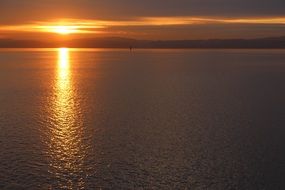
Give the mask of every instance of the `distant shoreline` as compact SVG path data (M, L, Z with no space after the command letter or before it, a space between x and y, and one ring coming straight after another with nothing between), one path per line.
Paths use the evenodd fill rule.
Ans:
M220 39L198 40L140 40L116 37L106 38L80 39L71 40L67 41L54 41L50 42L34 40L26 40L4 39L0 39L0 48L58 48L62 47L75 48L113 48L111 49L120 48L128 49L131 47L134 49L285 49L285 36L280 37L263 38L253 39Z

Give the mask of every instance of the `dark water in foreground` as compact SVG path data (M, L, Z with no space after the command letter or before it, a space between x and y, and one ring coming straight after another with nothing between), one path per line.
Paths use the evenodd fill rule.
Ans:
M85 51L62 49L50 50L0 50L0 189L98 189L218 189L285 189L285 50L137 50L131 53L126 50L93 50Z

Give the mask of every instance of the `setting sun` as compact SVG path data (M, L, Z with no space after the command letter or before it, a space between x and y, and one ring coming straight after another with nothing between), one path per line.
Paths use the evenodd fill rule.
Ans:
M63 35L67 35L72 33L76 33L76 27L70 26L56 26L54 27L53 28L53 32Z

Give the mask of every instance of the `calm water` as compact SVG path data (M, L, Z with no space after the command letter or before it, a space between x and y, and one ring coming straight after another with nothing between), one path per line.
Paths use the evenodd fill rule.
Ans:
M218 189L285 189L285 50L136 50L131 53L126 50L75 50L62 48L46 50L0 50L0 189L98 189Z

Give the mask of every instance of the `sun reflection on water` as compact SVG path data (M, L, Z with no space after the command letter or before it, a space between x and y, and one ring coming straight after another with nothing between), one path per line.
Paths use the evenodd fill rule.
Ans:
M50 141L50 153L51 161L50 165L51 167L50 171L56 179L56 187L67 189L82 189L84 186L84 182L82 178L83 168L84 151L82 149L82 119L80 113L80 107L76 100L76 92L74 88L70 59L70 52L68 48L60 48L58 51L58 60L54 88L54 94L51 108L53 121L52 120L53 125L51 129Z

